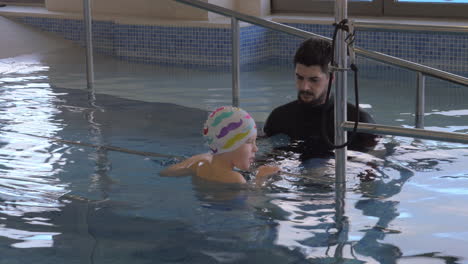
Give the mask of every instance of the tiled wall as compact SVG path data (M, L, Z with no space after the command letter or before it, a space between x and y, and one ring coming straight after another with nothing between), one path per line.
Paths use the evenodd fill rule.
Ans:
M136 62L162 64L172 64L188 66L200 66L229 67L231 59L231 35L229 27L216 27L212 28L202 27L142 25L124 25L111 22L93 21L93 40L96 51L112 55L127 60ZM412 61L452 72L468 72L468 33L423 32L419 31L372 31L357 31L356 45L362 48L381 52ZM256 26L241 26L241 65L250 65L267 61L282 64L289 64L296 49L302 39L282 33L276 32ZM38 27L43 30L60 34L65 38L84 44L84 38L83 21L68 19L19 17L19 21ZM331 37L333 29L331 25L301 24L289 24L289 25L321 35Z
M198 65L207 65L211 66L224 65L229 61L229 56L231 52L230 41L230 30L226 28L207 28L185 27L156 26L120 25L114 24L114 40L113 45L114 51L114 55L120 58L137 62L171 64Z

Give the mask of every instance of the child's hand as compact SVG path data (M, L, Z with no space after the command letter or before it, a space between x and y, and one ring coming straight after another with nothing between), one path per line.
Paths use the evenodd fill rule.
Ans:
M256 177L263 177L271 175L277 173L281 171L279 167L275 166L267 165L262 165L264 166L260 166L258 169Z

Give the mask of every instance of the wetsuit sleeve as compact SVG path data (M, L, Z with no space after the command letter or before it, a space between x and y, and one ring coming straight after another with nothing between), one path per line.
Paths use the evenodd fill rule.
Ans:
M269 137L282 132L280 130L281 123L280 114L279 115L278 109L274 109L270 114L266 120L263 129L263 131L267 137Z
M276 133L274 133L274 127L273 129L275 122L275 111L272 111L266 120L264 125L263 130L264 134L268 137L272 136Z
M352 143L350 144L349 149L354 150L356 150L364 152L371 149L377 144L377 140L378 136L373 134L363 133L357 133ZM359 108L359 122L366 123L375 123L374 119L372 118L370 114ZM354 114L357 108L353 108L351 115L352 116L349 116L348 120L353 121L355 120L355 116ZM350 135L350 133L349 132L348 135L348 139Z
M364 111L365 110L359 109L360 112L359 113L360 116L359 121L365 123L373 123L371 124L375 123L374 119L371 116L371 115Z

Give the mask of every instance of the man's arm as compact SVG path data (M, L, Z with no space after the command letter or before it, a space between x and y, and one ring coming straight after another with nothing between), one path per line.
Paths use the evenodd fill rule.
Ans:
M266 120L263 128L264 136L269 137L274 135L275 133L275 124L277 124L277 122L275 120L275 110L273 110L270 114Z
M351 150L355 150L363 152L367 151L373 148L377 144L377 140L379 136L373 134L365 133L357 133L354 138L349 147ZM366 123L375 123L375 122L371 115L359 107L359 122ZM348 118L349 121L354 122L355 118L356 108L352 106L352 111L349 111ZM349 137L351 134L351 132L348 132Z

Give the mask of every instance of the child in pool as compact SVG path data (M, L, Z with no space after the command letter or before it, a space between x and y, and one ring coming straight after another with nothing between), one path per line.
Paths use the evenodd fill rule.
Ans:
M257 131L255 122L251 116L246 112L239 108L229 106L225 106L217 109L210 114L204 126L203 134L212 152L193 156L179 163L173 165L160 172L160 176L181 176L192 174L206 180L224 183L246 183L244 177L238 172L233 170L235 167L241 170L247 171L255 158L255 154L258 150L256 143ZM257 184L265 180L266 176L277 173L281 170L275 166L259 166L256 176Z

